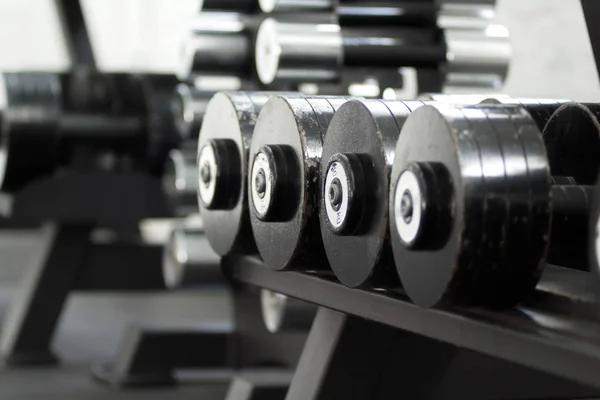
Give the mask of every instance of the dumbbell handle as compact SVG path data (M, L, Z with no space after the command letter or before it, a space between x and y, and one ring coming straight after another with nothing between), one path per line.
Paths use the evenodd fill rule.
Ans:
M64 114L59 118L58 131L60 136L68 138L77 138L83 141L108 140L124 140L138 137L144 134L145 123L141 118L132 116L116 117L99 114Z
M386 25L390 26L425 25L435 25L438 6L432 1L415 2L413 1L376 1L370 0L357 4L341 4L335 9L340 26L352 26L356 25L367 26L377 26Z
M561 216L581 216L590 215L593 199L596 192L596 187L589 185L554 185L551 190L553 209L553 214Z

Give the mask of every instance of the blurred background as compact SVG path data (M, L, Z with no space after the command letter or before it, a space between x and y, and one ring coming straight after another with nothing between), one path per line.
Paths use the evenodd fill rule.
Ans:
M496 22L507 26L512 39L514 54L504 92L512 96L568 98L579 101L596 101L600 96L600 84L594 66L590 44L579 0L498 0ZM82 0L83 8L100 69L108 71L146 71L171 72L177 69L179 48L172 43L179 43L187 24L181 22L187 21L202 0ZM42 69L47 70L65 70L70 65L60 31L58 18L52 0L0 0L0 70Z

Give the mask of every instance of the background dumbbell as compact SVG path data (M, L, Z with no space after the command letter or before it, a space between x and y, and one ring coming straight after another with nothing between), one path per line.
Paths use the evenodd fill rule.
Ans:
M266 85L274 84L312 82L330 82L340 80L342 67L383 68L398 68L402 66L424 66L435 67L445 60L445 46L438 31L434 29L381 27L375 28L344 28L337 24L319 24L292 22L281 22L269 17L261 23L256 40L256 68L260 81Z
M163 250L163 273L166 287L172 289L197 287L202 286L225 285L225 279L220 270L220 257L212 251L205 234L201 228L190 228L180 227L173 230Z
M435 25L438 8L434 1L424 1L420 2L408 1L365 1L335 2L326 0L322 1L272 0L260 0L259 4L262 11L266 13L293 13L330 12L332 19L338 21L342 26L367 25L375 26L380 25Z
M209 91L203 91L185 83L181 83L176 87L171 106L171 111L175 120L175 125L182 139L197 139L208 102L215 92Z
M187 36L184 40L181 51L181 65L178 75L179 79L186 81L192 81L198 77L233 77L246 82L253 72L252 23L252 18L243 14L230 12L201 12L194 20Z
M86 78L87 86L77 89L82 77L76 74L63 76L47 73L5 73L3 77L8 106L3 115L0 145L5 156L2 160L4 164L2 190L15 190L42 175L52 172L57 166L69 164L92 166L110 170L131 169L143 169L152 173L161 173L168 151L177 144L180 139L176 133L169 107L170 98L175 82L174 78L169 76L148 77L128 75L91 75Z
M258 5L258 0L204 0L202 6L202 11L231 11L248 13L253 11L257 9Z
M268 331L272 333L277 333L289 331L308 331L312 325L317 309L315 305L308 303L274 292L265 289L261 289L261 309L264 323Z
M176 215L183 216L198 212L198 184L196 167L197 153L197 141L190 140L182 143L177 149L171 150L165 164L165 170L163 176L163 187L166 194Z

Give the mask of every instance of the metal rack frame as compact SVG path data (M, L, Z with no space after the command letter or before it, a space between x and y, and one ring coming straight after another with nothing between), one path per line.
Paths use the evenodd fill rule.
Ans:
M475 308L446 310L421 308L411 303L401 291L362 290L347 288L328 276L305 273L272 271L256 257L231 257L223 259L223 267L226 274L243 283L265 288L322 306L308 339L287 399L337 398L322 385L330 374L345 376L356 384L361 376L350 377L352 361L337 362L339 372L328 371L336 357L323 361L323 369L319 372L319 357L326 357L323 340L347 334L343 328L348 324L356 325L349 331L363 332L356 337L347 350L338 353L356 354L358 349L365 346L370 349L366 353L384 355L397 345L410 344L403 352L428 360L420 374L412 374L408 383L415 383L424 372L438 371L426 381L410 386L420 395L434 383L440 385L461 350L483 355L490 361L511 364L506 376L516 377L536 373L545 375L537 387L511 386L515 393L507 393L507 398L522 398L524 391L540 397L569 398L599 395L600 387L596 372L600 366L600 317L592 282L587 273L553 266L548 266L535 294L515 310L500 312ZM410 333L410 339L391 338L382 327L391 328L397 335ZM362 360L363 365L384 365L384 361L366 362ZM292 391L298 378L304 382L298 386L297 393ZM379 350L373 348L388 340L388 346ZM380 337L369 338L378 329L383 329ZM402 371L401 365L395 375L397 380ZM416 359L408 362L418 369ZM320 387L310 389L311 383ZM303 358L311 359L303 365ZM339 392L343 385L336 385ZM428 349L440 347L434 352ZM379 387L387 387L383 381ZM537 380L530 379L528 385Z

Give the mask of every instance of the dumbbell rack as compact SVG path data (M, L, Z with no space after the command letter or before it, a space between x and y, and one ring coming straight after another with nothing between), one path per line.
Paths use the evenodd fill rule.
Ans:
M21 284L17 297L11 303L8 315L3 323L0 344L3 360L7 365L29 365L52 364L58 362L49 347L67 298L72 291L124 290L128 291L165 289L162 274L162 246L140 243L137 230L140 219L151 217L165 217L170 214L158 179L138 174L119 174L63 171L57 175L36 181L13 195L1 194L2 202L11 204L10 219L38 226L44 224L43 235L44 251ZM111 228L125 240L95 241L92 234L99 228ZM106 197L100 193L112 193Z
M595 283L588 273L552 266L548 267L534 295L515 310L500 312L474 308L443 310L424 309L413 305L401 291L358 290L345 287L331 277L306 273L272 271L256 257L230 257L223 260L224 272L237 281L271 290L321 306L309 335L286 399L393 398L401 394L409 394L408 398L429 398L434 394L440 398L576 398L599 396L600 388L597 373L600 363L600 306L593 290Z

